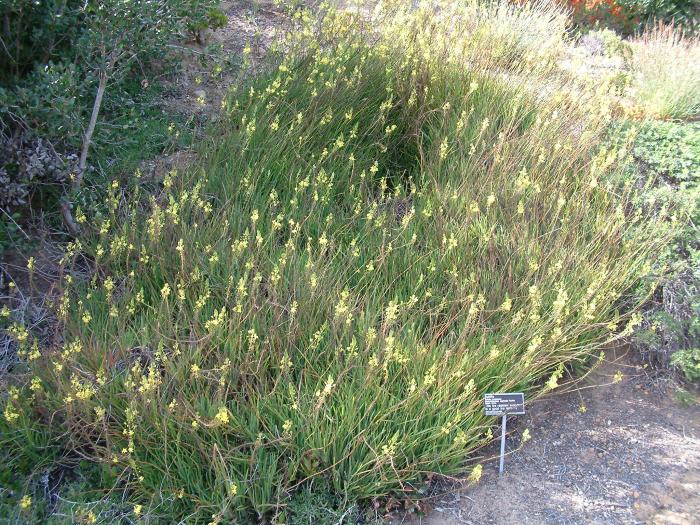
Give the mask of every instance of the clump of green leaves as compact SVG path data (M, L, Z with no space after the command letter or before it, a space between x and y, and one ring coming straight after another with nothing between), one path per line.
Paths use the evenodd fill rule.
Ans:
M18 0L0 4L0 17L3 21L3 51L0 55L0 131L4 144L11 144L14 149L7 158L28 156L38 142L50 151L51 169L35 172L29 177L11 161L0 175L8 180L0 190L0 202L9 213L32 198L34 207L53 204L65 185L55 182L70 180L78 186L88 166L87 155L91 150L95 157L90 164L97 171L114 171L114 159L140 153L141 157L153 153L163 142L163 132L174 118L162 116L157 120L166 124L154 126L149 120L153 115L158 88L150 79L150 66L156 63L160 72L167 67L167 45L185 34L187 24L221 24L222 20L215 12L219 2L215 0L134 0L82 1L72 0L41 2ZM79 159L77 163L63 161L67 157ZM140 140L137 144L129 140L129 135Z
M700 4L695 0L619 0L618 4L626 8L630 12L641 27L650 26L660 21L674 24L687 32L691 33L696 31L700 17Z
M690 189L700 183L700 122L673 122L651 121L643 124L633 147L633 153L641 169L651 175L661 177L663 182L681 189Z
M671 364L678 367L690 381L696 381L700 380L700 348L691 348L680 350L673 354L671 358Z
M586 41L594 40L599 42L602 49L603 54L608 57L617 57L628 58L631 52L631 49L629 45L619 34L612 30L606 28L604 29L598 29L587 32L583 38Z
M700 220L700 123L681 123L652 121L645 124L639 132L633 150L639 168L647 185L643 198L660 206L668 206L676 209L676 221L674 242L659 256L658 265L666 267L665 279L647 307L643 329L636 333L635 341L646 355L665 364L670 363L679 367L689 379L696 379L697 372L696 365L697 349L700 345L700 242L697 231Z

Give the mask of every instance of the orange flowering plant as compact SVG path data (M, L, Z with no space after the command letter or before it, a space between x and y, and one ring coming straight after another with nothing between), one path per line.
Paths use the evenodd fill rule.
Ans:
M572 18L574 23L578 26L600 25L614 29L627 34L633 33L641 21L638 12L633 2L628 2L617 0L563 0L572 10Z

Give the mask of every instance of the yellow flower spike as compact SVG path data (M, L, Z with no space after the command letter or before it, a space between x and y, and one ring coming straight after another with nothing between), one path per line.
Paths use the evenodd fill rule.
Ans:
M227 408L222 406L219 409L215 416L214 421L217 425L227 425L230 421L230 417Z
M4 408L3 415L8 424L12 424L19 418L20 414L12 405L8 403Z
M511 298L507 295L504 301L498 309L504 312L508 312L511 310L512 306L512 302Z
M237 484L232 481L230 481L228 485L228 489L230 497L235 497L238 493L238 488Z
M30 496L26 495L21 498L19 505L22 510L26 510L30 508L32 504L32 499Z
M448 140L446 136L441 143L439 149L439 154L440 160L444 160L446 158L448 150Z
M468 478L469 482L473 484L475 484L479 482L482 476L483 470L483 466L480 464L474 467L471 472Z
M525 444L524 443L531 439L531 437L529 429L526 428L523 432L521 438L521 443Z
M30 388L34 393L40 392L43 388L41 379L38 377L33 377L31 380Z

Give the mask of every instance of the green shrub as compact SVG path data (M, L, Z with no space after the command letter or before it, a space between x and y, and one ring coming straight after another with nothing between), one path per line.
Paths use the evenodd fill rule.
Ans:
M681 350L673 354L670 363L680 368L688 380L693 381L700 381L700 348L694 348Z
M635 16L636 20L643 26L655 25L659 20L668 23L672 23L688 32L696 31L698 22L700 19L700 6L696 0L621 0L620 5L624 6Z
M572 10L572 22L583 30L602 27L608 30L613 30L627 36L637 33L660 22L668 24L673 24L687 33L696 32L700 15L700 5L694 0L565 0Z
M21 201L16 195L47 194L49 198L35 198L33 204L39 208L46 203L50 209L64 190L57 180L73 180L85 171L80 162L59 162L63 157L78 158L82 144L89 141L96 156L92 166L97 172L114 163L115 158L141 150L143 155L153 152L155 144L162 143L162 130L169 126L156 126L145 117L153 115L153 103L159 89L143 76L153 60L161 70L166 68L168 44L185 32L186 24L222 24L221 16L214 11L219 2L214 0L50 1L13 0L0 3L0 17L3 21L2 40L4 47L0 62L0 126L4 150L9 158L28 157L38 142L49 149L53 160L61 165L59 178L53 169L26 177L13 165L1 175L10 179L11 184L0 189L0 201L10 214ZM107 85L95 133L87 140L85 134L101 79L104 75ZM149 130L154 132L134 148L128 138L127 129L131 129L134 138L143 139Z
M634 340L645 356L664 365L674 364L680 367L690 379L693 374L693 358L700 343L700 245L697 233L697 226L700 222L700 123L649 122L642 127L634 145L633 154L647 183L643 198L648 202L655 202L657 206L670 206L677 210L677 220L674 239L667 251L660 253L657 262L658 268L667 267L664 278L656 294L645 308L645 319L641 329L635 333Z
M7 321L22 359L2 407L0 444L15 461L37 451L22 438L32 424L54 435L52 446L115 470L134 513L167 522L246 522L278 516L292 500L303 513L297 490L315 482L332 490L334 510L359 500L416 494L428 475L456 475L472 469L465 459L492 439L491 420L483 415L482 394L488 391L524 390L530 397L555 387L567 364L586 363L606 344L629 333L639 317L620 310L630 287L649 271L649 257L665 245L664 212L649 206L649 214L626 214L634 185L617 180L625 150L600 147L608 117L607 100L566 79L552 66L561 12L542 3L525 11L503 5L444 2L438 8L401 3L369 19L345 11L323 10L319 21L300 12L301 25L278 48L284 50L270 69L227 98L222 118L191 169L167 174L161 195L147 195L139 183L128 189L114 183L100 213L85 221L86 236L67 247L55 313L63 329L64 345L39 350L23 326ZM539 20L542 41L522 22L529 17Z

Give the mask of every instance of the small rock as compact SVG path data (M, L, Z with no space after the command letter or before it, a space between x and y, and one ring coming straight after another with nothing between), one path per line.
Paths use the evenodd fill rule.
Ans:
M658 494L657 496L657 500L659 504L662 508L670 508L674 503L674 498L666 494Z

